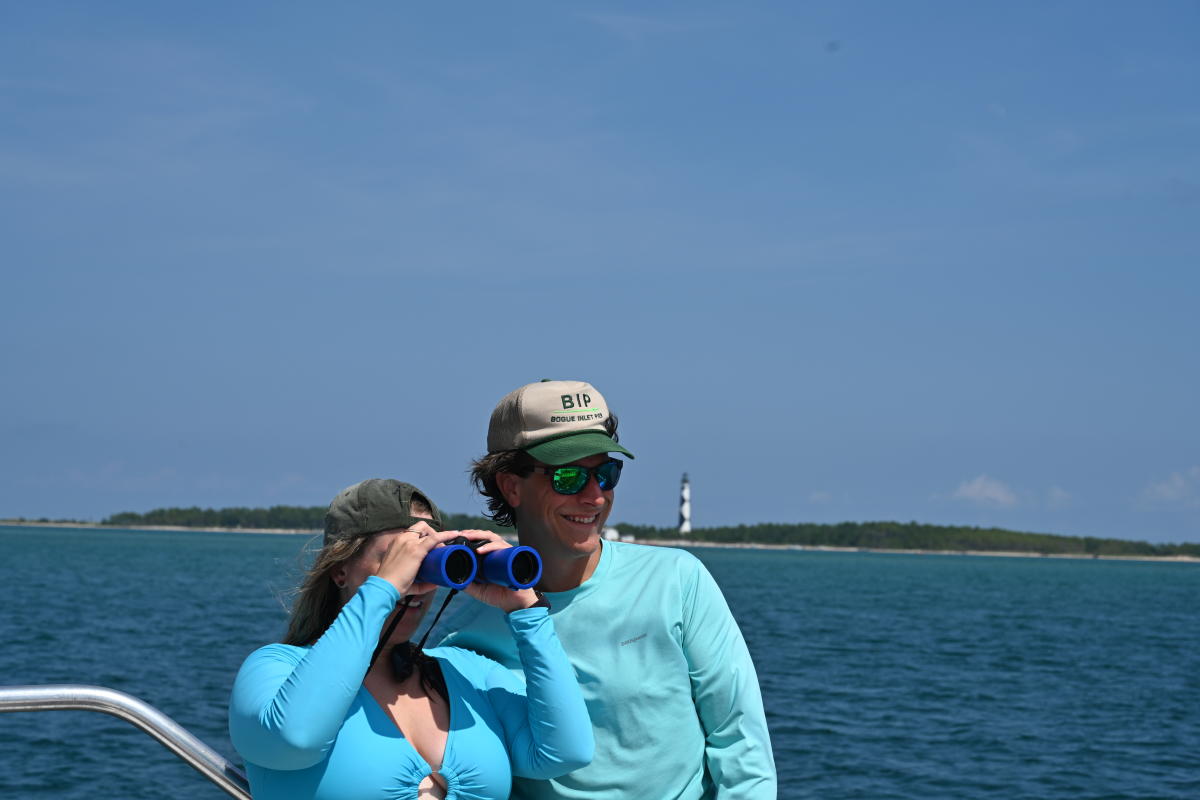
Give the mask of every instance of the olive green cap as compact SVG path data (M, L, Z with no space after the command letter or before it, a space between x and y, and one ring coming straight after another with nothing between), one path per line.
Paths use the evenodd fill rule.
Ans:
M442 514L426 494L410 484L391 479L368 479L344 489L333 499L325 516L324 544L337 540L369 535L383 531L409 528L421 520L426 520L437 530L443 529ZM413 515L411 507L414 496L429 505L431 520Z

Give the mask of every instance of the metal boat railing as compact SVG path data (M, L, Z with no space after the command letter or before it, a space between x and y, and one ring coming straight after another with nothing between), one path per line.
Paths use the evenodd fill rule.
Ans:
M122 692L104 687L83 685L45 685L41 686L0 686L0 712L67 710L82 710L106 713L129 722L157 740L173 753L230 795L241 800L251 800L248 783L243 773L233 764L162 712L137 698Z

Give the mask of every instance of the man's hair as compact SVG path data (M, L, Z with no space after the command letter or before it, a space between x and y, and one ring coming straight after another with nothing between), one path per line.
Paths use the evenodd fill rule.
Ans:
M488 453L473 462L470 470L471 478L477 490L485 497L489 512L488 516L501 526L516 527L515 510L505 500L496 480L498 474L505 472L524 477L531 473L536 461L523 450L507 450L494 453ZM617 443L618 416L611 413L604 423L607 434Z

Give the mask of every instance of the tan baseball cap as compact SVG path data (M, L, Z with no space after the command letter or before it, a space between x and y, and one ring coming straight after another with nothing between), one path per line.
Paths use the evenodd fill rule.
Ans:
M604 423L611 414L603 396L587 382L544 380L523 386L506 395L494 409L489 426L487 443L489 453L520 449L546 464L559 465L601 453L621 453L631 458L635 457L608 435Z

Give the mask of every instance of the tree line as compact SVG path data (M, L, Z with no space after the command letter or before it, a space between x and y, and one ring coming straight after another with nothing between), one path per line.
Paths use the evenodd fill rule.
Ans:
M767 544L893 550L975 551L1087 556L1200 556L1200 544L1153 544L1141 541L1011 531L1004 529L879 521L830 523L767 523L721 527L698 528L683 536L675 529L622 523L617 526L621 534L643 540L690 541L715 544L728 543ZM273 506L269 508L162 508L143 513L121 512L104 519L101 524L115 526L161 526L233 528L322 529L326 507ZM443 514L447 529L486 529L508 534L513 531L479 515Z
M1200 544L1156 544L1140 541L1021 532L1003 529L878 521L828 524L808 523L782 524L768 523L730 527L698 528L683 536L675 528L660 528L622 524L620 532L642 539L686 540L704 543L732 543L777 544L872 549L1008 552L1051 555L1106 556L1185 556L1200 557Z
M278 505L267 508L234 507L218 509L193 507L156 509L144 513L122 512L107 517L99 524L118 527L143 526L160 526L206 528L323 530L326 506L307 507ZM485 529L508 533L512 529L501 527L483 516L443 513L443 520L448 530L467 529Z

